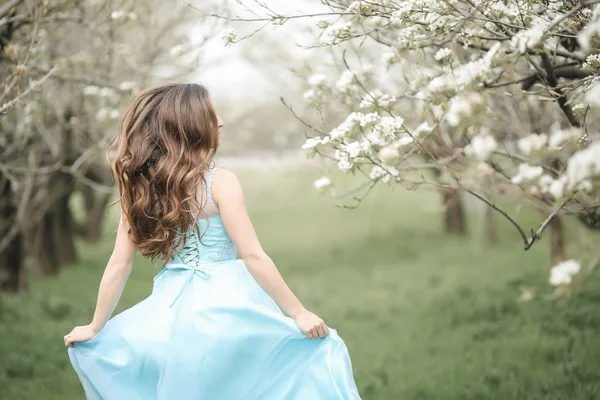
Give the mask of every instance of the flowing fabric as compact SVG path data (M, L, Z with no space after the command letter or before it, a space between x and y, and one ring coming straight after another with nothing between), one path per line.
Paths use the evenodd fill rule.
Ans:
M70 360L82 383L89 400L242 400L351 400L360 399L353 377L351 362L346 345L333 328L325 338L310 340L302 333L291 318L285 316L269 295L257 284L242 260L236 259L236 251L218 215L197 222L203 235L200 239L195 230L190 230L186 246L175 254L163 270L156 275L151 296L113 318L91 341L77 343L68 350ZM209 201L214 204L208 187ZM212 181L212 169L208 183Z

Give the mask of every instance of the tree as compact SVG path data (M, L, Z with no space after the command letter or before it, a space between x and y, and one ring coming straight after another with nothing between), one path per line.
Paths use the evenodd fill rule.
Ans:
M28 256L35 257L39 272L45 275L57 273L60 267L75 262L77 257L74 241L77 233L91 241L99 238L103 213L113 193L113 185L103 154L125 102L136 91L158 81L182 78L196 70L202 57L202 46L213 36L216 23L208 24L193 37L189 35L190 26L199 19L189 13L186 3L171 4L157 1L138 2L131 0L116 2L109 0L84 2L65 0L52 3L22 0L12 0L0 7L0 78L3 88L0 94L0 135L0 285L7 290L17 290L23 286L23 260ZM80 194L83 199L84 221L78 221L73 212L73 197Z
M323 0L324 7L322 12L286 14L275 11L264 4L250 16L228 18L239 22L280 25L303 18L313 22L319 42L305 45L310 52L325 46L337 55L335 63L318 65L316 73L307 79L306 100L322 113L334 108L348 110L333 129L325 125L307 124L314 133L303 146L308 153L331 159L340 170L361 175L366 181L358 202L380 182L406 185L416 188L432 185L450 191L461 190L482 201L512 223L522 240L526 250L538 241L547 227L561 231L558 215L574 215L590 229L600 229L600 138L594 129L600 104L600 86L597 82L600 65L600 7L597 0L579 1L532 0L515 2L458 0L352 1ZM505 192L528 200L547 215L537 228L528 233L512 215L490 200L499 192ZM243 39L232 32L225 38L230 44ZM553 262L561 261L560 249L553 257ZM330 184L328 180L318 180L321 188Z

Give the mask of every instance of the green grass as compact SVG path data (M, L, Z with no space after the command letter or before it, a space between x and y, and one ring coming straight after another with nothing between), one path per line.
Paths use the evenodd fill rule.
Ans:
M481 238L476 216L470 220L470 234L466 239L443 235L438 196L430 192L410 192L400 188L379 188L355 211L334 208L330 197L315 195L311 185L316 173L298 172L283 174L241 174L240 178L246 189L250 212L262 243L304 304L324 318L345 340L349 348L359 389L364 400L394 399L557 399L600 399L600 281L591 273L572 294L555 299L539 296L530 302L518 302L519 286L533 286L542 294L547 294L548 244L544 240L525 253L517 235L506 222L498 220L500 244L489 249ZM52 279L31 279L30 291L4 298L4 312L0 316L0 400L68 400L85 398L78 380L69 363L61 338L74 325L88 322L93 312L99 280L113 245L117 213L113 210L101 243L79 245L81 261ZM156 267L139 259L118 309L128 308L149 294ZM541 217L533 213L520 212L519 218L533 228Z

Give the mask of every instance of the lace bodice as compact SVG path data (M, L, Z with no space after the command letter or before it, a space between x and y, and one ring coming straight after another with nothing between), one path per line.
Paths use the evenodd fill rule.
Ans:
M196 229L192 225L186 235L186 243L183 249L179 250L175 249L170 262L194 265L205 263L211 263L232 260L236 260L237 250L226 231L222 221L220 215L214 215L207 218L199 218L196 222L201 236L199 237ZM216 209L216 205L212 196L211 187L214 177L215 168L208 171L206 178L206 187L205 191L208 203Z

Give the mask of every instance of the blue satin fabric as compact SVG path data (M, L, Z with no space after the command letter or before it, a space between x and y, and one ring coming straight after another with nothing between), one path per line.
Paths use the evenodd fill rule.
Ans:
M333 328L325 339L308 340L290 317L285 317L276 304L252 277L242 260L235 259L235 250L219 216L198 221L202 237L190 232L187 246L176 254L163 270L156 275L151 295L131 308L112 318L96 337L87 342L77 343L68 352L71 362L83 385L88 399L99 400L293 400L351 400L360 399L354 380L350 358L345 343Z

